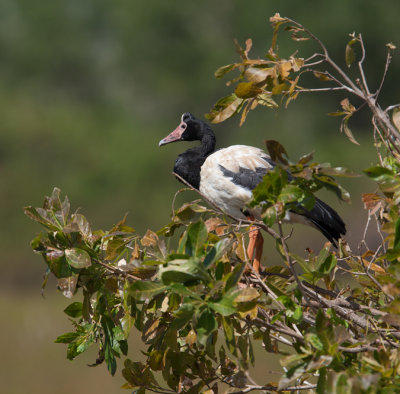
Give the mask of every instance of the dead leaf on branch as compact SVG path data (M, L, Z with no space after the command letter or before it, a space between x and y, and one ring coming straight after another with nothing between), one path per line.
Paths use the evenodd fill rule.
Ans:
M383 208L385 200L384 198L374 193L367 193L362 195L362 200L364 204L364 208L368 210L370 216L374 215L377 211Z

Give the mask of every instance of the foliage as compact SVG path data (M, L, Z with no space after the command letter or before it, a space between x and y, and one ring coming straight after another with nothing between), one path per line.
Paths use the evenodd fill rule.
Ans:
M379 163L364 172L377 183L378 192L364 194L363 200L369 215L363 237L355 252L341 239L336 252L328 242L317 254L308 249L303 257L290 251L281 223L287 209L310 209L314 203L313 193L322 187L332 190L342 199L349 200L348 194L332 176L354 176L348 170L312 162L312 155L306 155L295 163L289 162L285 149L275 141L267 141L267 148L278 165L255 190L251 205L262 208L263 222L236 222L198 200L174 210L171 222L157 232L149 230L142 237L126 224L125 218L107 231L93 231L85 216L76 212L71 214L68 197L62 199L57 187L41 208L25 207L25 213L46 228L32 242L33 249L42 255L50 273L57 277L59 288L66 297L82 297L65 309L75 330L60 336L55 341L68 344L67 357L71 360L93 345L99 347L95 365L105 362L112 375L117 371L117 359L128 354L128 337L133 326L139 331L146 348L144 361L135 361L125 358L122 373L126 381L124 388L157 392L216 393L224 387L230 392L243 393L257 390L280 391L313 390L318 393L335 392L398 392L400 388L400 322L399 317L400 259L400 146L397 105L382 109L377 102L390 61L393 45L389 43L387 61L381 84L376 92L370 93L363 70L365 51L361 35L352 35L345 51L346 66L351 68L356 62L359 74L354 81L329 56L327 49L316 36L297 22L275 15L271 20L273 31L272 44L266 59L249 59L251 41L247 40L245 49L235 45L242 61L219 68L215 76L220 77L233 70L241 71L229 84L237 83L233 94L218 101L208 116L214 122L222 121L242 111L240 123L244 122L249 112L261 104L274 109L283 100L286 105L304 92L341 90L354 95L370 108ZM274 266L269 266L260 274L245 271L248 260L244 247L249 225L256 224L274 239L282 261ZM279 381L255 384L247 372L250 365L256 363L254 347L259 344L268 352L279 354L283 373ZM314 40L323 51L304 59L292 55L285 60L278 55L278 35L280 27L285 25L295 41ZM332 115L342 116L342 130L352 142L356 142L347 122L359 110L345 97L341 102L342 110ZM299 79L308 74L331 86L327 88L303 88ZM374 220L380 242L374 249L367 244L366 234ZM336 279L339 272L349 273L348 283L344 285ZM356 45L360 46L362 55L358 63L353 50ZM174 234L180 234L176 247L172 247Z

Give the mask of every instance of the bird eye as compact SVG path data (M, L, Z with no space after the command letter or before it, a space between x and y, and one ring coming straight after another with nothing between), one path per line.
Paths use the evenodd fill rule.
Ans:
M181 124L181 128L184 129L186 128L186 125L185 124Z

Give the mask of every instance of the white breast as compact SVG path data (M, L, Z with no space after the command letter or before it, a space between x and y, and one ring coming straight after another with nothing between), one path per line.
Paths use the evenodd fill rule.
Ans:
M244 145L235 145L217 151L208 157L201 168L200 177L200 191L214 204L226 213L238 218L245 218L241 210L252 199L252 192L248 189L234 183L231 178L224 176L220 168L220 165L233 172L238 172L240 167L256 171L256 168L264 168L269 169L273 166L263 158L269 157L264 151L258 148Z

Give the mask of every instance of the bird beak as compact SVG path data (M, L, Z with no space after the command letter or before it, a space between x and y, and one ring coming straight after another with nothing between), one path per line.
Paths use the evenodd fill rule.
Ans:
M182 135L186 129L187 125L186 123L182 121L178 127L167 136L159 142L159 146L161 146L165 145L169 143L175 142L181 140L182 136Z

